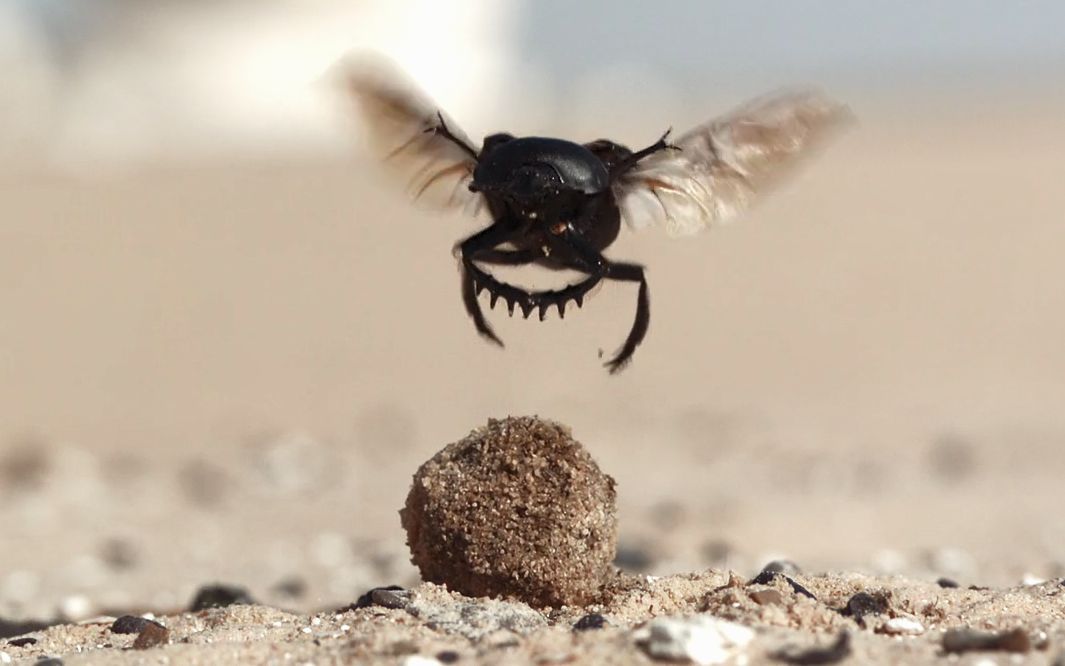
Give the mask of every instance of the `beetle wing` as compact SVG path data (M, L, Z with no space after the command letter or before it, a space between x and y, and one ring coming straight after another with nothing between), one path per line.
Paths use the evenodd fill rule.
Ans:
M778 92L755 100L684 134L673 144L680 150L663 150L644 158L614 184L623 218L630 227L664 226L670 236L688 235L730 220L753 204L756 198L793 171L801 161L822 146L831 135L851 118L850 110L815 90Z
M431 98L421 90L398 68L384 60L364 58L346 63L343 68L344 82L352 98L356 101L369 128L369 140L372 147L396 175L406 179L411 194L438 207L464 209L475 214L483 202L481 195L469 191L468 187L477 163L477 149L465 133L435 105Z

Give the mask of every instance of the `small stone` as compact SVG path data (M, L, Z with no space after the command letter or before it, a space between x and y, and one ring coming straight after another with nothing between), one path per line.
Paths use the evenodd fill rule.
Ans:
M0 664L9 664L13 662L12 657L6 652L0 650Z
M272 593L291 599L301 599L307 592L307 582L301 578L296 576L292 576L284 579L275 584L271 589Z
M341 612L354 609L367 608L376 605L387 605L379 601L391 602L394 599L399 599L398 595L395 597L386 596L385 593L402 593L406 591L399 585L390 585L388 586L373 588L360 596L355 603L341 610ZM406 603L409 597L403 599L403 604L394 606L385 606L393 608L402 608Z
M423 578L468 596L487 597L511 596L535 606L584 606L599 600L606 582L612 577L617 535L615 480L603 473L591 457L564 426L534 417L512 417L500 420L490 419L487 425L442 450L418 469L401 516L411 551L411 560L419 569Z
M201 587L195 596L190 607L191 612L195 612L211 608L218 608L236 604L254 604L255 602L244 587L217 584Z
M573 626L573 630L578 631L596 630L604 628L609 623L603 615L596 613L592 613L582 616Z
M460 660L460 656L459 653L453 650L444 650L435 655L436 659L443 664L453 664Z
M441 662L435 658L416 655L412 655L405 657L401 664L404 666L440 666Z
M825 647L818 646L810 647L787 647L776 652L771 655L774 659L788 663L803 666L813 666L838 663L851 655L850 636L846 631L841 631L834 642L830 645Z
M69 621L76 622L89 617L95 613L95 608L91 600L85 595L78 594L69 596L63 599L60 605L60 613Z
M773 570L763 569L756 577L748 581L747 585L772 585L774 580L779 577L783 579L791 588L796 593L811 599L816 599L815 595L806 588L787 575Z
M906 617L897 617L887 620L880 628L880 632L891 635L919 635L923 633L925 629L921 623L915 619Z
M59 658L55 657L41 656L35 663L34 661L34 666L63 666L63 661Z
M38 643L38 639L34 637L21 637L19 638L13 638L7 641L7 644L16 647L24 647Z
M129 615L125 615L116 619L109 628L112 633L123 634L140 634L148 624L154 623L154 621L142 617Z
M525 635L546 627L547 621L542 614L523 603L490 599L471 600L467 599L455 600L444 603L430 601L414 596L405 610L422 621L431 630L464 636L471 641L480 642L492 635L505 634L512 636Z
M784 600L783 595L779 590L768 588L770 589L756 590L749 593L751 599L760 605L777 605L782 604Z
M635 545L629 544L621 544L617 548L613 563L616 567L630 572L639 573L647 571L653 563L655 559L645 549Z
M764 566L760 573L778 573L790 576L800 575L802 573L801 569L794 561L786 559L772 560Z
M952 629L945 632L942 642L943 648L947 653L961 653L971 651L1000 651L1022 653L1031 651L1031 641L1027 633L1021 628L995 633L982 632L966 628Z
M887 613L891 607L890 603L891 595L889 591L878 590L871 592L858 592L849 599L845 608L840 612L844 615L851 617L861 626L865 628L865 615L879 615Z
M947 589L951 589L960 587L958 583L952 579L944 577L939 577L936 582L939 587Z
M166 644L169 640L169 630L157 623L153 622L149 622L138 635L133 644L133 648L139 650L143 650Z
M660 617L652 620L632 633L635 643L651 658L678 661L690 661L700 665L721 664L741 654L754 637L754 631L745 626L709 616L702 615L687 617Z

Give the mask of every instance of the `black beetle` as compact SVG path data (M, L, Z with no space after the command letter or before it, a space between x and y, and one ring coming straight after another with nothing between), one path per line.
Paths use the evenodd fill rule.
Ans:
M517 307L526 318L535 310L542 321L551 306L563 317L568 303L582 304L584 297L605 278L638 284L636 318L621 349L605 365L614 373L624 367L646 335L649 323L648 288L643 265L606 259L603 253L618 237L623 219L633 229L658 224L674 235L689 234L728 219L745 209L756 195L817 146L850 115L847 109L814 90L783 92L757 100L725 116L700 125L670 144L668 131L652 144L636 152L605 138L583 144L556 138L520 137L499 133L488 136L479 148L424 95L398 72L377 60L349 62L345 79L371 126L371 138L380 143L387 160L411 178L415 196L443 193L442 204L464 206L475 212L486 206L493 224L457 244L463 302L479 333L497 344L503 344L484 317L477 295L487 290L492 308L502 298L511 314ZM556 291L530 291L500 281L477 264L518 266L532 264L554 270L571 269L586 275L583 280Z

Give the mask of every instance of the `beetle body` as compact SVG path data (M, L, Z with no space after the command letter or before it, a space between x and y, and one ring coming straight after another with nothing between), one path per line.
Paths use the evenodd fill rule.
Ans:
M583 145L561 139L538 137L513 138L509 135L494 135L485 140L469 189L484 194L490 212L496 223L511 228L516 234L510 241L513 246L535 256L534 262L549 268L567 268L573 264L568 244L558 241L564 230L578 233L592 248L602 251L618 237L621 225L620 216L611 187L610 174L606 164L594 153Z

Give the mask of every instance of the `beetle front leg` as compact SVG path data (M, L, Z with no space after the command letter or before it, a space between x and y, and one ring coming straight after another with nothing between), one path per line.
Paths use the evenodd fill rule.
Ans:
M645 158L655 153L665 150L680 150L680 148L668 142L667 140L672 131L671 127L661 136L657 142L638 151L631 153L625 157L613 167L610 171L611 180L615 180L634 167L639 162Z
M492 250L498 245L506 241L512 233L511 230L498 224L493 225L477 233L458 244L457 249L460 256L461 286L462 297L467 312L473 321L479 334L502 347L503 343L490 326L485 318L477 297L480 289L486 287L475 283L475 276L482 272L473 263L473 258L479 253Z

